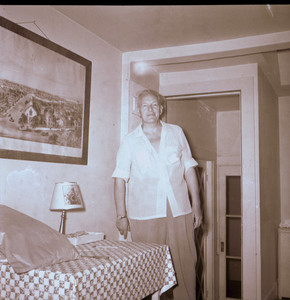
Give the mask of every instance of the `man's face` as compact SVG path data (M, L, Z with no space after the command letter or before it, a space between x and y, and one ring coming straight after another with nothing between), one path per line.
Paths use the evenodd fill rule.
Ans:
M158 121L162 112L163 108L159 104L155 96L148 94L150 95L147 95L143 96L140 102L139 111L140 111L140 115L144 123L154 123Z

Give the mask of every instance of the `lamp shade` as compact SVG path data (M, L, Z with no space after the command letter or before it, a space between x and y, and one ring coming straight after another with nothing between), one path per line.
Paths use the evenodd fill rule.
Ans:
M51 203L50 210L66 210L79 209L84 207L81 192L79 186L76 182L59 182L61 183L56 183L54 189L52 198Z

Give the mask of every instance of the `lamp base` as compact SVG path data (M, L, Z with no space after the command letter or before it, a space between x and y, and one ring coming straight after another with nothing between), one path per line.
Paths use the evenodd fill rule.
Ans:
M59 230L60 233L65 234L65 226L66 214L66 210L62 210L61 219Z

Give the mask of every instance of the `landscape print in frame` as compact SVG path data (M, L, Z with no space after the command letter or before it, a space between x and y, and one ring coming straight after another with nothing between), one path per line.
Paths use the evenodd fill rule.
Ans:
M0 16L0 157L4 158L51 162L75 164L87 164L88 146L91 76L91 62L75 53L51 41Z

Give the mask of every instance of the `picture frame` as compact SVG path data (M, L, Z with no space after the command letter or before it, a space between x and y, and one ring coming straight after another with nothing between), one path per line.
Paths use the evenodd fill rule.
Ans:
M0 144L0 158L60 163L86 165L88 160L89 125L90 105L91 75L92 63L87 59L33 32L3 17L0 17Z

